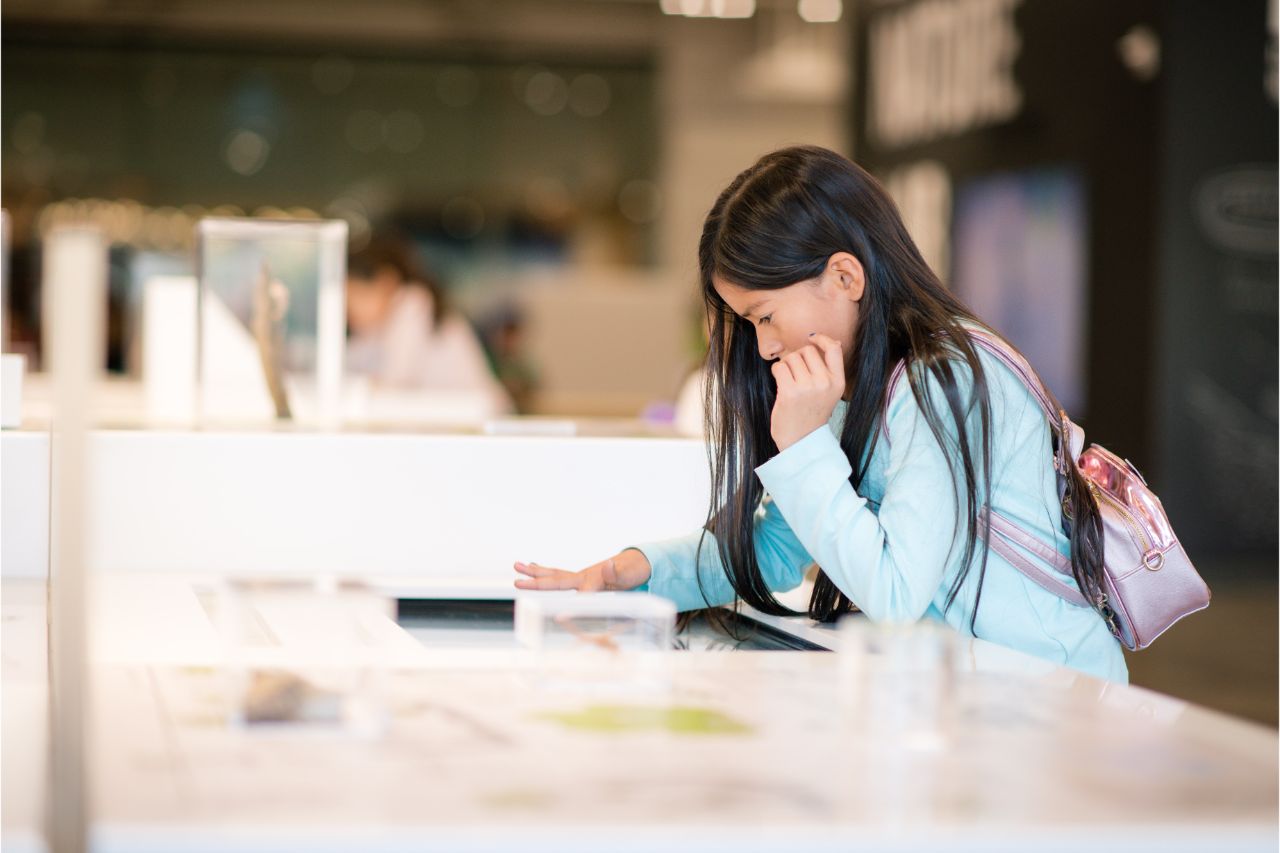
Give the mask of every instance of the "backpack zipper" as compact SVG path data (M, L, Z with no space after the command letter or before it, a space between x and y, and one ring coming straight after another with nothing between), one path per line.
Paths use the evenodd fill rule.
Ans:
M1150 541L1141 525L1126 506L1108 493L1091 480L1086 480L1089 488L1096 499L1104 500L1115 509L1129 531L1134 542L1141 547L1143 566L1152 571L1158 571L1163 566L1163 555Z

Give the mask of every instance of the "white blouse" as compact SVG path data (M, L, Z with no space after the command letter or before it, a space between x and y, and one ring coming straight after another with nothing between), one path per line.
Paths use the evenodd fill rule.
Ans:
M446 314L438 326L433 321L433 301L430 293L419 286L401 286L393 296L387 319L376 331L353 336L347 341L347 371L366 376L378 387L401 390L469 392L489 397L493 402L494 414L509 413L514 408L505 390L493 375L477 337L465 319L455 314Z

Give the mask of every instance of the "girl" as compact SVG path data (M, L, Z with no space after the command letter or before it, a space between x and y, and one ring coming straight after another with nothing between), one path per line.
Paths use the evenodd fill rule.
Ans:
M707 435L710 442L713 504L705 530L679 539L634 547L578 572L516 562L519 589L646 589L691 609L741 600L766 613L791 614L771 592L797 586L811 561L821 566L808 608L810 617L828 622L855 605L874 621L942 620L959 630L1112 680L1128 680L1121 648L1098 613L1066 602L1031 582L985 545L990 509L1002 513L1071 557L1075 584L1092 600L1103 576L1097 510L1082 481L1070 482L1065 503L1075 521L1064 535L1048 421L1026 387L1011 371L971 341L970 329L987 328L948 291L924 262L887 194L872 177L844 157L824 149L800 146L773 152L739 175L720 195L705 222L699 250L702 290L712 327L708 366ZM907 366L899 382L890 381L899 362Z

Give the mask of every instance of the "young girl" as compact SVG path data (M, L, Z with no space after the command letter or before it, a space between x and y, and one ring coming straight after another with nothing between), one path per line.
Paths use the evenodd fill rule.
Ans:
M708 365L707 435L712 449L712 506L705 529L683 538L631 548L578 572L516 562L522 589L642 589L671 598L684 610L741 600L766 613L789 614L771 592L796 587L810 562L821 566L808 609L811 618L828 621L855 605L875 621L941 620L964 632L1115 681L1128 680L1121 648L1096 611L1068 603L1036 585L984 545L991 511L1000 512L1071 558L1075 584L1092 600L1103 576L1097 510L1081 480L1070 482L1066 499L1072 535L1063 532L1050 429L1042 410L1019 378L971 340L970 329L987 328L946 289L920 256L889 197L874 179L849 160L824 148L800 147L773 152L739 175L720 195L705 222L699 248L702 289L712 328ZM907 367L895 384L890 381L900 361Z

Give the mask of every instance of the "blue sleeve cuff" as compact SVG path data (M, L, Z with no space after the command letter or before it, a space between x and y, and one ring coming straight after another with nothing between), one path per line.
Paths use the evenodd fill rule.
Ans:
M839 479L847 479L852 472L849 462L832 431L827 425L823 425L755 469L765 489L777 499L778 492L784 492L800 478L807 477L815 468L826 476L835 476L838 471Z

